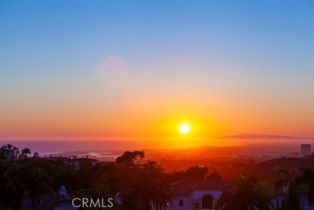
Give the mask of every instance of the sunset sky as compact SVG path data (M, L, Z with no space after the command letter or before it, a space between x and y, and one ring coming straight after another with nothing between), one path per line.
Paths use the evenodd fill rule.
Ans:
M0 140L124 139L153 139L190 138L201 139L201 144L211 144L216 137L232 134L247 133L289 135L310 137L314 135L314 2L306 1L301 2L261 1L256 2L240 1L230 2L206 1L72 1L52 1L44 2L34 1L18 2L0 1ZM177 127L184 122L191 126L191 132L184 136L178 132Z

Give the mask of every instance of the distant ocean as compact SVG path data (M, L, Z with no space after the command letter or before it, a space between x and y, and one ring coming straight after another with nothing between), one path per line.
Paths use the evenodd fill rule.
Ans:
M68 140L60 141L62 140L54 141L42 141L38 140L34 141L11 141L13 140L8 141L2 140L0 142L0 146L7 144L11 144L20 148L21 149L25 147L30 148L32 152L38 152L41 156L48 155L52 155L77 152L82 152L87 154L90 153L97 156L101 153L110 155L113 151L115 153L125 151L125 150L144 149L139 143L127 141L128 140L76 140Z
M158 150L161 148L148 147L147 145L152 141L136 140L71 140L39 141L41 140L26 141L0 140L0 146L8 143L18 147L21 149L25 147L30 148L32 153L37 152L41 156L58 156L60 155L65 156L90 157L106 160L113 160L125 151L139 150L143 150L146 152L154 150ZM289 139L223 139L229 142L229 146L223 146L222 148L231 148L231 151L236 151L240 154L249 152L258 155L291 155L299 152L301 143L313 144L313 139L295 139L297 140ZM210 146L200 146L196 148L208 147L212 147ZM242 145L238 143L242 141Z

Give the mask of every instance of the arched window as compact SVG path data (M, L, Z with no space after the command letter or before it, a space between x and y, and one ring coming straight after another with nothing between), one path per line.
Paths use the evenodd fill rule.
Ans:
M211 209L215 208L213 206L213 199L211 195L207 194L208 195L203 196L202 201L202 209Z
M179 207L183 207L184 205L184 203L182 199L180 199L179 202Z

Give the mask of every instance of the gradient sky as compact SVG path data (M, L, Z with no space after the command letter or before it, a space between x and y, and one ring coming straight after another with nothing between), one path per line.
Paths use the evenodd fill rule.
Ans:
M192 137L203 138L208 145L214 137L237 133L260 133L305 136L314 136L314 2L306 1L301 2L263 1L252 2L244 1L228 1L224 2L208 1L170 1L82 1L18 2L0 1L0 139L61 139L166 138L177 135L176 126L181 122L189 122L192 126Z

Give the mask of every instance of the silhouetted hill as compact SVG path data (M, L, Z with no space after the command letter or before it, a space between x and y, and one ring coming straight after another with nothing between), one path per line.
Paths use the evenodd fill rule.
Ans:
M223 136L222 138L231 139L292 139L294 140L299 139L314 140L314 138L312 137L293 136L278 135L264 134L258 134L242 133L244 134L239 134Z

